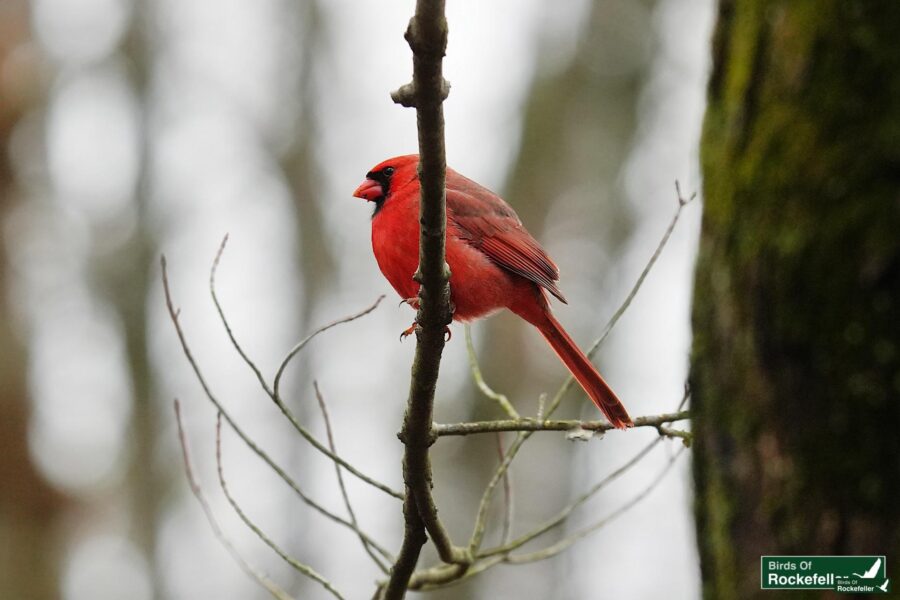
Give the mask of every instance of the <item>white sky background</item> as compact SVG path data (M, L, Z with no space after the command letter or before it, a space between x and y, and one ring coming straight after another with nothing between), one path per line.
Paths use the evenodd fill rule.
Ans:
M273 151L286 145L284 121L293 111L290 77L293 22L285 17L286 0L160 0L154 4L163 36L155 58L151 214L160 227L183 323L208 378L240 421L274 454L289 462L294 437L227 344L208 299L206 284L210 260L224 232L232 236L220 273L220 293L237 335L268 375L297 337L296 308L304 296L290 260L295 243L288 188L273 163ZM55 482L95 503L83 516L66 581L66 599L149 598L148 572L125 537L129 525L116 486L121 483L128 386L118 325L84 283L94 228L114 215L128 214L136 170L136 105L122 76L126 67L114 56L131 8L122 0L37 0L35 30L59 72L49 100L46 139L51 188L31 190L36 200L17 217L27 235L14 255L25 277L20 296L30 307L33 382L36 391L35 456ZM402 35L414 3L323 2L332 63L317 73L321 164L327 168L324 181L314 182L326 207L325 222L339 262L333 296L314 319L321 323L362 308L383 292L388 300L363 322L343 327L316 341L305 358L327 395L341 453L361 468L399 486L400 444L396 441L414 342L393 343L412 317L379 274L369 247L369 206L349 195L370 167L386 157L416 150L415 112L394 105L387 94L411 77L411 56ZM501 186L518 141L520 113L541 40L555 40L549 63L566 58L587 4L499 0L489 3L449 2L450 43L444 73L453 86L446 108L448 164L495 190ZM696 158L705 87L712 8L710 0L663 0L654 16L657 56L641 100L638 138L624 172L626 193L640 219L616 280L623 297L657 242L676 206L672 181L678 177L687 193L699 188ZM688 456L682 457L677 473L628 515L558 559L559 598L614 597L622 598L697 597L699 585L690 508ZM675 409L688 366L690 287L700 204L688 208L663 257L612 338L605 371L635 416ZM228 434L225 443L228 476L245 509L282 542L307 539L316 551L298 550L352 598L369 596L376 573L352 536L310 516L279 481ZM227 530L249 559L289 586L291 573L234 518L216 491L211 448L213 414L188 369L165 317L158 284L150 304L152 353L166 384L159 401L167 405L176 394L183 401L199 473ZM160 553L167 589L174 599L264 597L219 547L186 489L164 521ZM399 543L400 505L348 479L360 520L393 551ZM655 457L578 521L589 523L635 493L665 461L665 451ZM296 475L310 494L340 506L330 464L320 460ZM458 327L442 366L441 389L445 395L468 376L461 331ZM528 581L522 566L483 574L491 597L500 597L511 578ZM599 454L612 441L624 457L655 433L635 432L589 445ZM171 420L158 450L163 460L178 460ZM605 474L587 463L584 487ZM452 420L454 407L438 404L437 420ZM296 389L295 403L312 401L307 389ZM569 295L572 307L590 300ZM562 271L572 256L557 255ZM563 323L577 314L560 311Z

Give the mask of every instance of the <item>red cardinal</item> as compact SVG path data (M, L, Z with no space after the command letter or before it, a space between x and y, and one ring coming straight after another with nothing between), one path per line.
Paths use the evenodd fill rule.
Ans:
M450 289L455 321L470 321L506 307L537 328L611 424L619 429L634 425L622 403L551 313L546 291L565 303L565 298L556 285L559 275L557 267L538 243L525 229L513 209L500 197L471 180L448 168L446 174L447 229L446 236L446 259L451 271ZM408 155L385 160L367 173L366 180L353 192L355 196L375 203L372 225L372 244L376 260L383 274L403 299L417 298L419 285L412 279L418 265L420 186L417 173L418 155Z

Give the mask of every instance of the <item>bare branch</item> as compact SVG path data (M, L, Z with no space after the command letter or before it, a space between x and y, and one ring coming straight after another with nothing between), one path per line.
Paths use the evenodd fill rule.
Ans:
M295 415L279 396L273 396L273 401L297 432L317 450L359 479L375 488L393 497L403 501L404 494L362 472L350 463L324 445L305 427L299 421Z
M582 430L600 433L615 429L607 421L551 420L543 420L528 418L517 419L473 422L465 422L449 424L435 424L433 429L437 436L458 436L487 433L504 432L575 431ZM659 430L662 435L682 437L687 433L660 427L664 424L689 419L691 414L688 410L679 412L634 418L634 427L651 427Z
M254 453L262 459L298 496L303 502L325 517L348 528L354 529L350 522L335 514L305 494L298 484L264 451L250 438L230 415L212 391L204 376L188 344L179 319L179 310L175 308L172 298L168 279L166 259L162 255L161 262L163 287L168 312L182 347L183 352L191 367L207 398L229 426ZM377 547L377 543L370 539L370 543Z
M227 233L223 238L217 251L210 270L209 283L209 287L211 296L216 309L222 323L232 344L249 368L253 371L262 387L269 397L273 397L273 393L269 387L261 371L245 352L235 337L219 301L218 298L215 284L217 271L229 237Z
M512 419L519 419L520 415L512 405L506 396L493 390L485 381L480 368L472 339L470 325L466 324L464 328L466 345L468 358L473 379L476 385L483 395L497 403L504 412Z
M519 555L510 555L511 552L565 521L570 513L614 479L626 471L644 457L662 438L657 438L621 467L603 479L552 519L533 531L503 546L479 554L467 570L458 565L441 565L415 572L410 581L409 588L422 591L455 585L499 564L508 563L531 562L555 556L579 540L619 517L645 497L656 487L675 461L677 454L671 458L661 473L641 492L607 517L555 545L534 553Z
M483 493L468 546L468 551L475 557L481 544L486 530L488 511L493 495L498 484L502 481L519 450L532 432L520 432L510 446L506 453L504 458L498 466Z
M513 489L511 481L511 474L508 470L503 476L504 508L504 517L501 532L501 543L505 544L509 542L512 534L512 523L514 507L513 500ZM496 440L498 455L500 462L503 462L505 455L503 444L502 433L496 433Z
M377 308L385 296L381 294L371 306L357 313L347 316L338 319L320 327L298 343L291 349L283 360L276 373L273 386L273 396L277 398L280 397L279 390L280 386L280 382L286 368L296 355L311 341L320 334L336 326L350 322L360 318L368 314Z
M244 512L229 491L224 475L221 447L221 430L222 414L217 412L216 429L216 460L217 470L220 486L229 503L246 526L287 563L300 573L319 583L336 598L343 600L343 596L334 588L332 583L310 566L305 564L290 556L264 533Z
M292 600L290 596L274 582L244 559L222 530L208 502L196 477L191 463L186 431L183 422L179 400L175 399L174 404L179 443L181 447L184 466L190 489L200 506L216 538L238 564L243 571L263 587L275 598L279 600Z
M624 464L601 480L563 509L555 516L533 530L511 541L505 541L502 545L478 554L478 558L484 558L496 555L505 554L517 549L536 538L566 522L573 511L593 497L610 483L626 472L641 460L661 441L662 437L657 437Z
M402 501L404 495L385 484L361 472L345 460L323 445L309 430L305 428L281 398L279 392L280 377L290 360L306 346L316 336L335 326L355 320L372 312L384 298L382 294L371 306L355 314L347 316L320 327L292 349L281 365L275 380L274 389L269 387L261 371L245 352L237 340L218 299L215 284L216 273L228 239L226 234L221 243L211 267L209 285L212 298L219 316L232 344L249 368L253 371L265 392L278 407L299 434L317 450L333 461L339 464L361 480L378 489Z
M510 564L520 564L544 560L555 556L568 548L578 541L591 534L627 512L653 491L669 472L677 459L685 449L681 447L669 460L663 469L648 486L623 505L602 520L582 529L551 546L535 552L518 555L508 555L505 561Z
M406 412L401 435L404 445L403 470L408 499L404 504L405 530L401 555L382 596L389 600L402 599L425 538L422 527L428 530L442 560L467 566L472 560L463 549L455 547L439 518L432 494L432 480L429 449L435 438L431 432L434 395L444 343L444 328L451 320L449 281L450 273L445 260L446 208L445 188L446 162L444 139L443 101L449 90L442 74L442 63L446 48L448 31L444 0L417 0L415 13L406 32L406 38L413 52L413 81L393 94L396 101L406 106L415 105L417 112L419 146L420 216L419 265L414 278L420 284L417 339Z
M504 429L520 432L509 449L504 460L497 469L486 487L481 500L469 546L469 550L475 558L490 556L496 553L496 549L480 555L479 550L486 527L488 508L496 487L509 469L514 458L521 447L534 432L542 429L535 428L531 429ZM569 513L608 483L604 481L597 485L573 506L563 510L560 514L562 518L559 522L551 521L546 529L541 527L531 534L527 534L518 540L510 543L512 545L524 538L528 537L523 543L538 536L562 522L567 518ZM522 420L530 424L540 425L558 423L568 424L568 427L557 429L571 431L572 427L579 428L584 428L584 423L579 421L561 422L531 420ZM653 426L681 418L688 418L690 414L674 413L657 417L658 421ZM651 426L644 422L653 417L645 417L634 420L636 426ZM588 422L589 427L597 426L609 429L610 425L605 422ZM639 460L644 454L639 454L634 461ZM436 425L436 429L440 431L440 425ZM628 468L623 466L621 473ZM543 403L538 406L540 412ZM618 472L613 475L618 476Z
M380 569L387 575L388 569L377 555L373 552L373 548L368 542L365 535L362 534L345 485L340 465L336 462L334 465L339 486L350 520L356 531L366 552ZM334 438L329 415L324 398L321 393L318 383L314 381L314 388L316 397L322 414L326 429L329 447L332 452L336 453ZM394 557L388 554L382 557L390 562L394 562Z

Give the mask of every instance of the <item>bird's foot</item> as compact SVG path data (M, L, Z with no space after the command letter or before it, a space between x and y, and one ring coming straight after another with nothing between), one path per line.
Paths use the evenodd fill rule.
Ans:
M414 321L411 326L404 330L400 335L400 341L402 342L405 338L414 333L415 333L418 327L418 323ZM449 326L445 326L445 332L444 330L445 339L445 343L450 341L452 338L452 332Z
M409 327L402 332L401 333L399 338L401 342L407 337L415 332L419 324L414 320L410 327Z

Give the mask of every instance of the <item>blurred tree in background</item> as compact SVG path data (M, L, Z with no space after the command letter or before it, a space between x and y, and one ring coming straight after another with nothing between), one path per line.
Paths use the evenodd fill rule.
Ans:
M713 50L714 63L701 151L705 182L705 206L693 312L695 335L691 379L697 439L694 452L697 527L705 598L716 599L764 597L758 586L761 554L888 554L889 577L897 579L900 553L900 347L900 79L900 5L892 2L767 2L728 0L721 2Z
M27 340L22 338L25 331L15 326L22 321L12 300L14 278L5 245L0 245L0 598L49 600L59 597L60 561L62 554L60 524L69 500L50 486L36 467L29 452L29 425L32 408L27 377ZM0 63L4 68L0 83L0 225L7 231L14 226L11 221L13 210L26 194L19 187L12 155L11 140L19 123L42 99L39 60L30 39L29 7L25 0L10 0L0 5Z
M160 524L176 471L160 459L159 445L168 406L159 401L159 382L149 354L148 334L151 328L149 306L150 294L156 275L156 258L159 252L159 221L149 218L152 195L153 178L151 157L153 140L154 97L152 88L154 24L151 3L147 0L136 0L127 32L120 51L127 67L128 83L135 97L137 170L131 202L98 224L93 255L94 284L98 293L110 307L118 320L124 342L127 371L132 396L127 449L128 461L124 501L128 507L129 536L147 563L154 597L163 597L162 584L164 580L157 554ZM130 232L128 236L115 235L123 230ZM110 244L109 239L118 240L117 244ZM131 219L134 227L126 226Z

